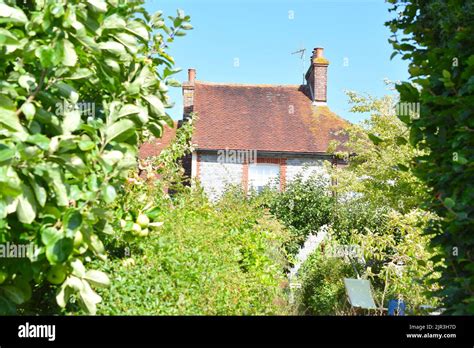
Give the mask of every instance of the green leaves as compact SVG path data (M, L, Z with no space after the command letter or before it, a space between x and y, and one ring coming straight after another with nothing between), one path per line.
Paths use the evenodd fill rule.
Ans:
M445 70L443 70L442 73L443 78L438 79L443 82L445 87L447 88L451 88L455 86L454 82L451 79L451 74L449 71Z
M369 133L368 136L371 141L376 145L378 145L383 142L383 139L382 139L376 135L372 133Z
M46 245L46 257L50 264L54 265L57 264L61 264L65 262L71 254L73 250L73 238L61 238L53 243Z
M113 36L117 39L117 41L127 48L128 51L132 54L136 54L138 51L137 41L135 37L135 36L125 33L119 33Z
M42 67L46 69L54 66L57 64L58 58L55 51L52 47L44 46L39 46L35 51L35 55L40 61Z
M1 124L6 127L10 130L14 132L25 133L25 131L21 124L18 116L14 111L5 109L0 106L0 124Z
M58 46L61 51L60 52L60 57L62 61L62 62L65 66L72 67L76 65L78 57L75 51L74 45L68 40L64 39L59 41Z
M33 119L36 112L36 109L33 103L27 102L22 105L21 110L25 116L28 120L32 120Z
M99 43L99 48L109 53L120 57L126 54L126 50L122 44L115 41L106 41L108 42L103 42Z
M159 98L153 95L146 95L142 97L149 103L150 113L156 117L160 117L165 115L165 111L163 103Z
M83 276L72 276L68 277L61 287L56 297L56 300L59 306L63 308L65 307L69 298L73 294L77 294L79 298L79 303L84 310L89 314L95 314L97 310L97 304L101 302L101 297L94 292L90 286L89 282L99 286L103 286L104 287L109 286L109 282L108 278L104 273L99 271L90 270ZM82 263L81 265L83 269Z
M177 9L178 18L182 20L184 20L185 16L185 12L181 9Z
M5 162L11 159L15 156L16 152L16 150L15 148L11 148L2 144L0 144L0 165L4 164L1 162Z
M127 23L127 25L125 29L139 38L145 41L149 41L149 29L142 23L138 21L132 21Z
M87 3L96 11L102 13L107 11L107 4L105 0L87 0Z
M1 292L3 292L4 296L15 304L19 305L24 303L30 299L32 294L31 286L29 284L24 278L20 276L13 281L15 282L11 285L0 286Z
M449 198L444 199L444 203L447 208L453 208L455 205L455 201L451 198L447 197Z
M124 29L126 25L125 19L121 18L118 14L114 14L105 18L102 27L104 29Z
M91 270L87 271L84 277L84 279L88 280L90 283L96 286L102 287L106 287L110 286L110 281L107 275L103 272L96 270Z
M396 86L396 88L400 94L400 100L404 102L419 102L419 93L416 87L412 84L410 83L404 82Z
M70 80L75 80L84 79L89 77L93 75L92 71L86 68L79 68L75 70L75 71L71 76L67 77L64 78Z
M26 75L21 75L18 80L19 85L28 91L31 92L35 89L37 85L34 76L33 76L29 74L24 74Z
M53 245L60 239L64 236L63 232L54 227L47 226L47 227L43 226L41 230L41 240L44 245L47 246Z
M106 135L106 144L114 140L124 140L131 136L135 130L134 123L133 121L126 119L122 119L107 128L105 133Z
M5 49L5 54L9 54L13 52L18 49L21 49L26 44L26 40L19 40L14 34L7 30L3 28L0 28L0 50L3 46Z
M174 87L181 87L181 83L177 80L170 78L171 79L167 79L167 85Z
M408 140L407 142L406 138L399 136L400 137L396 137L396 144L400 146L402 146L408 143Z
M62 124L62 129L64 134L70 134L75 131L80 127L81 121L81 115L79 111L80 110L73 110L65 112L64 117Z
M103 188L103 192L104 200L106 203L112 203L115 199L117 195L115 188L111 185L107 185Z
M61 96L67 99L74 104L78 102L79 96L77 92L72 86L68 84L63 82L59 82L54 85L58 92Z
M18 198L18 202L17 211L18 220L23 223L28 224L32 223L36 216L36 204L33 192L27 185L23 184L21 186L22 192Z
M438 259L432 258L431 262L443 262L437 269L441 275L437 282L437 289L432 293L443 301L443 306L448 310L443 314L474 314L472 302L473 285L474 271L466 266L474 262L473 258L464 254L463 250L472 250L474 246L472 235L472 224L474 193L472 186L472 154L458 153L456 149L474 149L474 139L472 132L472 125L466 126L474 108L472 97L474 90L472 65L474 58L471 47L474 34L472 26L465 27L465 23L472 22L472 6L458 6L453 2L437 1L429 3L411 1L391 0L395 5L393 12L400 6L404 9L402 18L396 17L385 25L390 25L395 34L392 40L395 49L399 48L407 53L402 57L411 60L410 65L417 68L409 70L411 80L417 83L420 87L419 93L412 93L413 89L404 91L399 89L402 97L417 98L422 110L420 117L406 124L410 127L410 142L427 152L430 156L417 154L414 159L414 174L427 185L427 192L439 192L443 197L430 195L423 202L429 209L439 215L441 221L438 226L426 230L432 237L430 246L443 252ZM399 41L408 39L412 45L402 46ZM448 20L445 13L449 13Z
M169 30L163 19L160 29L153 33L151 19L141 4L103 0L31 2L14 6L15 1L0 1L0 49L2 72L0 76L0 223L4 241L24 238L41 247L35 255L34 264L14 264L5 273L17 275L0 281L6 288L0 290L0 312L27 300L28 296L22 296L14 281L25 275L31 285L40 282L40 272L48 269L48 280L53 284L63 283L61 270L70 270L69 262L73 253L78 265L86 256L105 259L106 253L101 239L105 232L110 234L113 215L106 208L119 196L116 188L120 187L128 170L136 165L137 143L149 136L148 130L161 135L162 124L166 117L164 106L168 104L166 96L166 80L160 80L161 65L166 66L168 75L174 73L173 60L161 45L167 40L171 42L178 29ZM107 286L109 281L106 275L99 271L78 272L67 278L57 303L64 307L69 299L68 294L79 293L79 303L90 313L94 313L100 298L89 285ZM180 23L189 28L189 16L182 15Z
M7 4L1 3L0 4L0 24L7 23L11 23L15 25L22 25L26 23L27 23L28 19L25 14L22 10L15 7L8 6Z
M70 232L74 232L78 230L79 229L81 225L83 220L80 211L74 210L70 210L66 215L64 221L64 226L65 226L69 236L74 236L74 233L70 233Z
M0 191L3 195L15 197L19 195L22 191L21 185L21 181L16 171L10 166L1 165L0 168ZM16 208L15 204L15 206L14 212Z
M119 118L132 116L131 115L143 115L147 116L147 113L145 109L139 106L132 104L126 104L120 109L118 117ZM147 122L142 122L145 123Z
M180 72L183 69L179 68L175 68L171 69L167 67L165 67L163 74L163 78L167 78L167 77Z
M58 167L51 167L46 172L47 176L51 182L53 190L55 194L57 204L60 206L67 206L69 202L67 189L63 179L63 175L61 171Z

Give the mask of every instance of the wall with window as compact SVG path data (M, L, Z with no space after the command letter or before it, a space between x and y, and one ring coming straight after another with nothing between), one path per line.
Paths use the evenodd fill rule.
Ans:
M271 185L283 191L287 182L293 181L300 172L305 177L315 174L320 174L329 178L324 168L324 159L320 157L290 156L281 157L281 156L258 154L257 163L224 163L218 160L218 153L201 153L196 156L197 164L193 166L197 180L198 178L207 195L213 200L218 198L225 190L228 185L237 185L247 192L251 190L261 191L267 185Z

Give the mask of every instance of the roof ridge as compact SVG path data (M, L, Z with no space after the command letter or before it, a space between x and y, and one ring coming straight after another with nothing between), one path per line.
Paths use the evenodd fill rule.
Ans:
M246 87L272 87L279 88L283 87L294 88L298 87L299 88L305 85L297 84L279 84L281 85L275 84L253 84L239 83L217 82L213 82L196 80L194 84L212 85L219 86L225 86Z

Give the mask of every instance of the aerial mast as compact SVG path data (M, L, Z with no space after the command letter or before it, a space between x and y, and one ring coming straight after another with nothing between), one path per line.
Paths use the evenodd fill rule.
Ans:
M302 48L296 51L291 53L292 55L296 54L300 54L300 58L302 62L302 83L304 86L305 82L305 53L306 49L304 48Z

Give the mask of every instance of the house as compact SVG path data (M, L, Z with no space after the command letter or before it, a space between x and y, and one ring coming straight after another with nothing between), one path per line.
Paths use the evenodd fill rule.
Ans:
M192 156L190 175L199 181L209 196L215 197L221 194L227 185L239 185L247 192L252 189L259 190L277 177L281 189L299 173L306 175L317 172L324 174L323 162L327 160L337 165L336 157L327 151L332 140L344 141L343 136L337 133L349 124L330 110L327 104L327 73L329 61L323 57L323 48L314 48L311 63L305 77L306 85L260 85L204 82L196 79L196 69L188 69L188 80L182 86L184 105L184 119L188 118L192 112L198 116L192 141L197 146Z
M311 63L306 75L306 85L260 85L205 82L196 79L196 69L188 69L188 79L182 86L184 108L183 119L172 128L166 127L162 138L150 143L143 144L140 149L140 159L158 155L174 138L179 124L189 118L192 112L197 114L192 142L197 146L191 157L183 160L187 175L198 180L211 198L219 196L227 185L240 185L246 193L253 189L258 191L271 182L277 181L281 190L299 174L307 176L313 173L325 174L323 162L328 161L335 165L345 164L328 151L328 147L333 140L343 143L345 139L339 132L350 124L332 112L327 105L327 70L330 62L323 57L323 48L314 48ZM341 145L337 150L344 150Z

